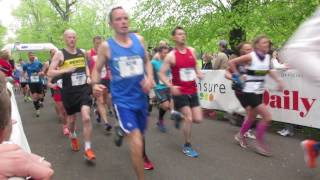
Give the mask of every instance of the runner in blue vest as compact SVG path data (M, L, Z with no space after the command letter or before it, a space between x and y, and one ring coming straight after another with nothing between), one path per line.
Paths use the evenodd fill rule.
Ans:
M147 101L147 92L152 89L154 84L152 66L148 59L147 52L145 48L143 38L137 34L129 33L129 20L127 12L121 7L117 7L112 9L109 15L109 23L115 32L114 36L100 45L98 52L98 57L95 68L93 71L92 78L93 94L97 97L102 95L103 91L106 91L106 87L100 83L100 76L102 68L107 62L111 71L111 83L110 85L113 103L120 126L127 136L130 147L133 166L139 180L144 180L144 175L143 168L147 158L143 150L144 145L143 136L147 123L148 106Z
M23 65L23 71L27 74L29 81L28 81L31 94L32 94L32 96L34 107L36 111L36 116L39 117L40 115L40 106L41 108L40 101L42 97L43 99L43 88L42 81L41 79L44 74L45 73L41 70L43 66L41 62L35 59L35 56L33 52L29 52L28 54L29 58L29 62Z

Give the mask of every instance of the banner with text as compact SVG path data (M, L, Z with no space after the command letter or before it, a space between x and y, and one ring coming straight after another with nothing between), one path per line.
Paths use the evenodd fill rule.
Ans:
M312 85L309 81L305 80L299 72L295 70L290 70L286 71L278 71L279 76L282 78L286 85L286 86L282 92L276 91L277 85L268 75L266 85L267 89L264 93L264 102L270 110L272 114L272 118L277 121L306 126L317 128L320 128L320 88ZM200 102L202 107L208 109L215 109L225 111L230 113L235 112L243 114L246 113L238 101L231 87L231 81L226 79L224 70L202 70L205 77L197 82L199 96Z

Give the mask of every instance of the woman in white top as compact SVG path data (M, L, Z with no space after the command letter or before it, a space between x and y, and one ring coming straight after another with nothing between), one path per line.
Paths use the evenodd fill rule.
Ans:
M232 72L233 73L232 78L234 82L240 84L242 87L242 91L245 99L244 106L247 112L247 118L243 123L240 132L234 137L239 143L241 147L246 148L247 146L246 140L244 135L251 127L255 119L258 114L263 118L258 124L256 128L256 132L257 144L256 148L257 152L263 155L267 156L271 155L264 142L264 136L268 126L271 120L271 114L263 103L262 99L264 90L264 83L266 75L269 74L279 85L279 90L283 90L283 83L271 69L272 69L271 57L268 53L270 48L270 40L265 36L260 36L255 39L253 43L254 51L248 54L234 59L229 61L229 65ZM247 71L246 78L242 84L242 82L239 77L239 73L237 67L238 64L246 65Z

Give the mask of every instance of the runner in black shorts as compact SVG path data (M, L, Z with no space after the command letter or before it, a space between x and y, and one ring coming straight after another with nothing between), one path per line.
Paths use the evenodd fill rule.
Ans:
M96 108L98 109L94 109L96 117L97 122L100 123L102 118L104 123L103 125L106 132L110 134L112 127L109 122L107 116L106 107L108 99L110 102L109 95L109 88L110 74L110 70L108 66L106 65L105 67L104 65L101 75L100 85L101 84L108 88L104 92L102 96L98 97L95 98ZM92 75L92 71L95 67L97 58L96 53L103 39L101 36L95 36L93 39L93 43L94 47L89 51L87 56L89 59L89 70L90 76Z
M264 83L266 75L268 74L277 82L279 86L279 90L282 90L284 86L282 81L278 77L272 70L272 64L270 56L268 53L270 48L270 40L265 36L260 36L256 38L253 44L254 46L254 51L248 54L234 59L228 62L232 73L232 79L236 85L242 87L243 97L244 99L243 104L246 109L247 113L247 119L243 123L241 129L239 133L235 135L235 140L239 143L241 147L246 148L247 146L246 139L244 135L251 127L258 113L263 119L257 124L256 131L257 142L256 147L256 151L262 155L267 156L272 155L266 146L264 138L268 125L271 120L271 115L267 108L262 101L262 95L264 91ZM246 77L243 84L240 78L240 74L237 67L237 66L241 65L246 67Z
M62 79L63 83L61 91L62 99L67 115L69 126L71 143L71 147L73 151L80 151L80 146L79 141L76 134L75 126L75 122L77 113L81 113L82 121L83 125L84 145L84 155L85 159L91 161L95 159L96 157L91 147L91 138L92 128L90 116L90 107L92 103L91 94L91 89L88 83L88 78L89 74L85 73L88 71L86 66L85 53L81 50L76 47L76 33L73 29L69 29L64 32L64 40L67 47L60 51L56 52L53 58L49 68L48 75L51 77L62 75Z
M24 64L23 69L23 70L26 74L27 72L30 91L32 95L34 107L36 111L36 116L39 117L40 115L40 109L41 105L40 104L41 98L43 98L43 88L42 81L41 79L44 74L44 73L42 70L42 63L38 60L36 60L34 54L31 52L28 53L30 63Z
M184 117L184 123L183 130L185 143L183 146L183 152L186 156L195 158L199 156L198 152L192 148L191 141L191 128L193 123L200 123L203 119L201 106L200 108L199 103L197 92L196 81L197 78L202 78L203 76L200 70L197 66L196 61L196 54L195 49L186 45L186 34L185 30L181 27L176 27L172 32L172 37L175 42L176 47L166 57L159 74L160 75L160 79L166 86L170 88L174 101L174 105L178 111L182 113ZM172 77L172 83L168 78L166 74L169 69L171 69Z

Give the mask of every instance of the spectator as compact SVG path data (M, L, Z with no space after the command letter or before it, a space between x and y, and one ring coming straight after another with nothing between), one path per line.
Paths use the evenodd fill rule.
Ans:
M0 179L7 179L11 177L25 177L30 176L34 179L41 180L50 180L53 174L53 170L50 168L51 164L39 156L34 154L25 152L17 145L11 144L3 141L8 141L11 134L12 125L11 114L11 106L10 93L8 93L6 86L6 82L4 74L0 72L0 118L0 166Z
M13 68L10 63L9 61L10 57L9 52L6 50L1 50L0 53L0 71L2 71L7 77L11 77L13 72Z
M202 68L200 69L207 70L212 70L213 68L212 64L211 60L212 62L212 57L209 53L205 53L202 58L203 60Z
M228 60L229 58L228 56L232 54L229 54L227 47L227 42L225 40L221 40L219 43L219 51L214 61L213 69L216 70L222 69L226 69L227 67Z

